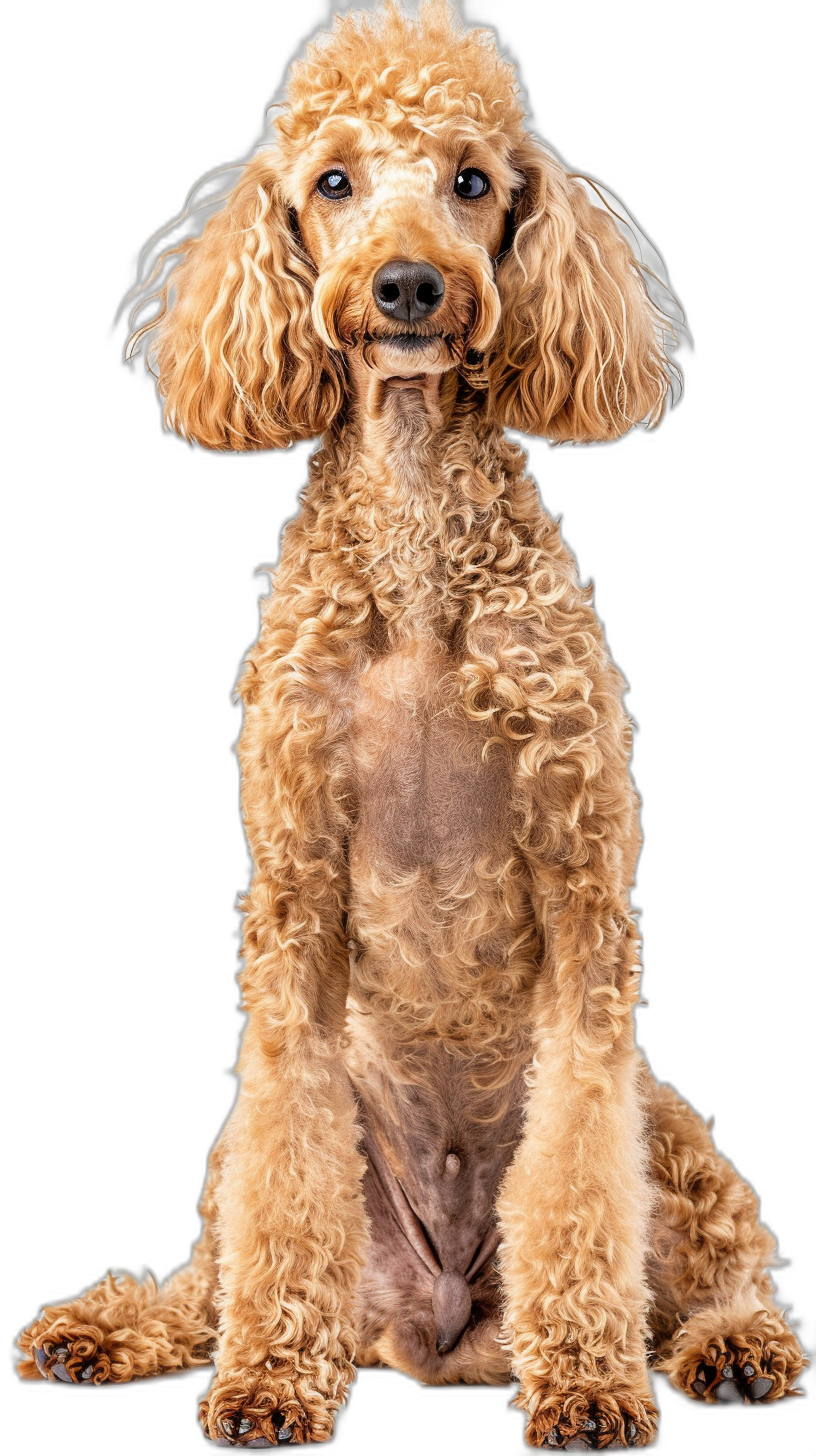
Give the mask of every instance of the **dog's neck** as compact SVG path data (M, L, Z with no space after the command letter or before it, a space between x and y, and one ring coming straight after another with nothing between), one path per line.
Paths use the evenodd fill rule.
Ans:
M364 375L352 382L348 409L326 437L324 447L313 459L311 484L304 503L326 520L330 516L333 547L342 536L346 562L364 582L392 639L448 635L461 611L461 593L454 584L468 568L475 542L506 531L507 517L516 514L515 494L525 457L496 427L487 424L479 400L454 371L435 380L383 381Z
M349 363L349 404L341 425L333 433L332 447L357 475L362 468L378 503L390 506L398 516L405 512L415 516L438 509L449 514L473 502L483 506L500 496L505 486L504 456L507 450L502 431L486 423L483 398L476 396L455 369L442 374L420 374L413 377L381 379L354 358ZM477 461L481 468L478 480L474 471Z
M456 429L455 411L458 380L455 373L417 375L413 377L382 379L354 358L350 363L351 407L346 427L355 441L358 460L365 463L367 473L396 506L412 503L417 506L435 491L440 462Z

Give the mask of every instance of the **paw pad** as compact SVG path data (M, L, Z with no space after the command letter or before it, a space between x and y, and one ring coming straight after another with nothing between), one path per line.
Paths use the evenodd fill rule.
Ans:
M583 1421L580 1431L567 1435L556 1425L549 1433L545 1441L548 1447L565 1450L600 1450L599 1442L604 1436L595 1411ZM623 1427L624 1439L605 1443L603 1449L610 1449L637 1446L638 1429L635 1420L623 1414Z
M75 1348L70 1342L64 1342L33 1347L32 1352L36 1365L45 1379L77 1384L92 1384L98 1372L103 1380L106 1374L87 1348L87 1341L79 1341Z
M255 1423L250 1417L237 1413L232 1416L222 1417L217 1424L221 1434L214 1439L213 1444L222 1447L257 1448L270 1448L275 1444L285 1444L292 1440L293 1426L283 1425L281 1416L273 1414L271 1418L276 1428L276 1441L274 1442L262 1434L251 1435L257 1429Z
M744 1356L740 1359L727 1350L714 1364L704 1363L698 1367L696 1377L691 1386L693 1392L702 1398L723 1403L736 1402L756 1402L764 1400L773 1388L774 1380L765 1374L752 1362Z

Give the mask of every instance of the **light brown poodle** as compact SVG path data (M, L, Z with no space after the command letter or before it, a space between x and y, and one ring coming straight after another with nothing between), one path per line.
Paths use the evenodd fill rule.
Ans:
M389 1364L431 1382L518 1380L531 1444L593 1448L648 1444L657 1429L648 1360L696 1398L774 1400L791 1391L804 1362L765 1273L775 1248L751 1192L714 1148L700 1118L670 1089L656 1084L634 1046L632 1010L639 996L638 938L628 898L639 845L636 795L629 775L630 723L590 600L504 426L562 440L608 440L661 415L671 384L665 321L650 300L643 271L614 219L525 128L514 73L486 31L465 31L438 0L412 19L394 7L337 20L296 65L272 134L170 276L159 317L147 325L167 420L181 435L214 449L270 448L322 433L298 517L287 526L261 634L243 672L242 804L256 872L245 905L243 996L249 1018L240 1056L240 1097L209 1162L201 1237L189 1265L162 1286L111 1276L74 1302L47 1310L22 1336L24 1374L99 1385L210 1361L217 1340L217 1373L200 1413L207 1435L223 1444L256 1446L327 1438L357 1365Z

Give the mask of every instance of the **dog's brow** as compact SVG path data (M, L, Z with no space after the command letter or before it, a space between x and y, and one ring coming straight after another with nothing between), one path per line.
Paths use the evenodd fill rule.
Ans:
M307 164L318 159L326 157L329 153L342 154L353 148L355 152L363 146L370 146L376 130L372 125L361 118L348 115L334 115L324 119L309 137L304 150L303 159Z
M427 170L434 183L438 178L438 169L430 157L389 156L374 161L371 171L372 179L377 185L382 180L387 180L402 172L409 172L412 181L415 176L415 169L419 167Z

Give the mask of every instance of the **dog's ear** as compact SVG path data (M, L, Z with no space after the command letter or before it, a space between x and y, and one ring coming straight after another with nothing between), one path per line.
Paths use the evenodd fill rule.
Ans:
M530 136L525 141L515 164L525 180L509 226L496 277L502 308L501 321L487 361L491 412L502 424L556 440L587 441L612 439L646 418L654 425L661 416L671 384L672 368L665 354L665 337L671 326L647 295L642 267L609 213L591 203L584 189Z
M275 176L268 153L261 153L248 163L220 211L210 219L200 237L167 252L183 252L183 260L170 274L158 316L133 334L128 354L145 334L153 334L148 357L164 401L165 422L184 437L214 449L246 450L279 447L325 431L341 406L344 394L341 360L332 355L313 329L311 311L315 270L298 237L294 221Z

